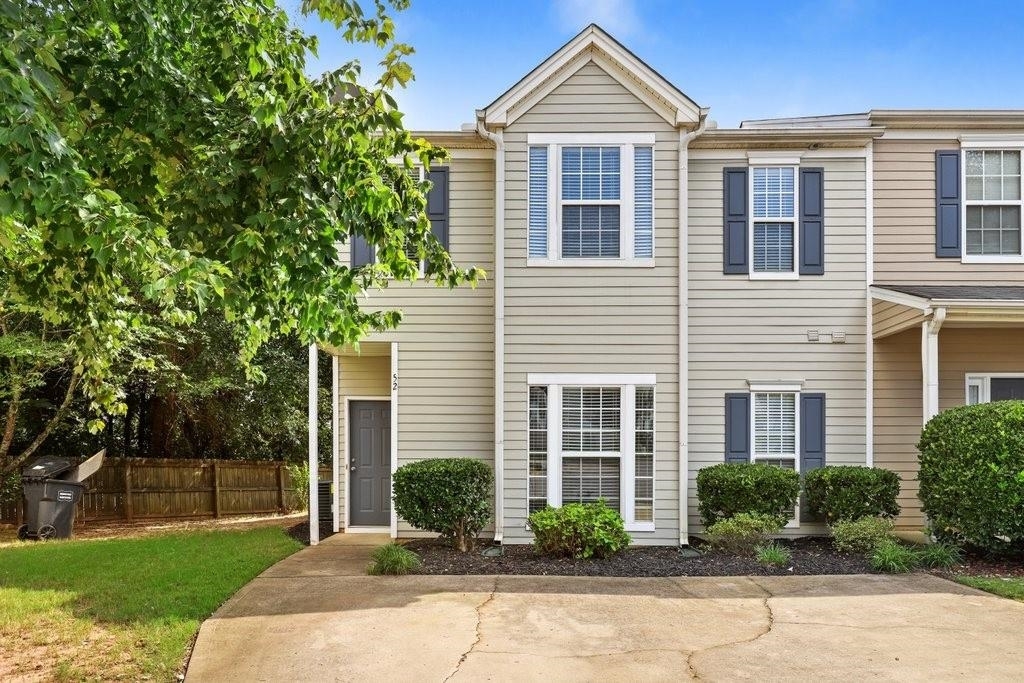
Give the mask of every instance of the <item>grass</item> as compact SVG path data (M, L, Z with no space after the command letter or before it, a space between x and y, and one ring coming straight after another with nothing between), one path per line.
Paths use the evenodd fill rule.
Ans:
M1024 602L1024 578L1012 578L969 576L955 576L956 581L965 585L998 595L1002 597Z
M367 570L369 575L404 575L417 568L420 564L419 556L415 553L396 543L389 543L375 549L371 556L372 561Z
M236 591L270 565L302 547L277 527L240 530L176 533L138 538L37 543L0 550L0 680L30 674L56 680L116 679L172 681L182 668L184 657L202 621ZM35 669L39 663L54 667L48 672Z
M791 552L786 548L775 543L770 543L755 548L755 556L758 562L764 566L772 566L778 568L783 568L789 565L791 561Z

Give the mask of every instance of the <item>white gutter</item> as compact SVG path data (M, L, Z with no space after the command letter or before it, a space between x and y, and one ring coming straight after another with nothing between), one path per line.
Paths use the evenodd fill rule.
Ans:
M873 141L869 141L866 146L865 169L866 173L865 202L866 255L865 262L866 293L865 369L865 398L866 465L872 468L874 464L874 407L873 400L874 384L873 379L874 371L873 350L874 342L873 299L871 289L874 277L874 218L873 195L874 191L873 172Z
M707 110L702 110L698 128L689 132L679 131L678 160L679 175L678 190L679 233L677 241L679 278L678 283L679 316L678 343L678 385L679 389L678 410L678 470L679 492L678 510L679 520L679 542L681 546L689 544L688 527L688 354L688 164L690 142L705 131L707 122Z
M494 291L494 462L495 488L494 518L495 522L494 541L500 544L503 539L504 517L504 326L505 322L503 269L504 249L505 187L505 167L503 134L500 128L494 133L486 128L483 111L477 111L477 133L495 144L495 244L493 273Z

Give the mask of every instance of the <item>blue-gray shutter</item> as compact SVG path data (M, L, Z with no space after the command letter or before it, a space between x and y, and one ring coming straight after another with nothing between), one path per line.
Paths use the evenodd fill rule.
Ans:
M725 462L730 463L746 463L750 461L750 393L726 393L725 398Z
M427 178L432 184L427 196L427 216L430 221L432 233L445 249L449 252L449 167L437 167L429 171Z
M936 241L935 248L936 258L961 258L961 215L960 150L937 150L936 154Z
M800 393L800 468L802 476L825 465L825 451L826 447L825 430L825 393ZM801 521L818 521L811 516L807 508L805 496L801 503L800 517Z
M375 252L373 246L369 244L365 238L360 235L352 235L351 240L351 264L352 268L356 268L375 263Z
M800 168L799 191L800 204L799 213L799 275L824 275L824 267L823 176L824 168Z
M739 168L725 168L723 172L723 210L724 216L723 251L723 274L749 274L748 251L748 170L745 166Z

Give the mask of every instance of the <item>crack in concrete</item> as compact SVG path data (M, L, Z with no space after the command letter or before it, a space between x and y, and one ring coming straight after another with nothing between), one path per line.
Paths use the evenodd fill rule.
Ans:
M697 668L694 664L694 657L717 649L754 642L771 633L776 623L773 610L770 601L775 596L769 589L752 578L747 577L749 581L760 589L765 595L762 601L762 606L765 611L766 625L763 630L752 637L718 644L697 650L691 651L687 657L687 670L692 680L699 681L703 680Z
M469 649L462 653L452 672L444 679L444 683L448 683L452 678L458 674L463 664L482 640L482 610L490 603L494 600L496 594L498 581L496 576L494 582L488 597L475 608L476 615L475 638Z

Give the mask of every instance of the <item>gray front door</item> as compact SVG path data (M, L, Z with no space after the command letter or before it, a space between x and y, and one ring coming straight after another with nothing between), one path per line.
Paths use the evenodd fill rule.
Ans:
M990 381L990 401L1015 400L1020 400L1024 399L1024 377L993 377Z
M391 470L390 401L351 401L349 419L350 493L349 524L353 526L389 526L391 505Z

